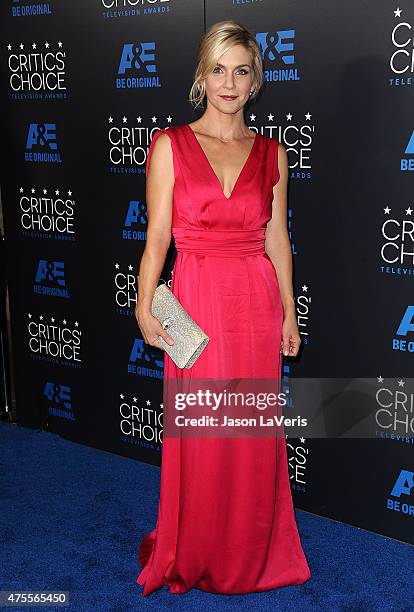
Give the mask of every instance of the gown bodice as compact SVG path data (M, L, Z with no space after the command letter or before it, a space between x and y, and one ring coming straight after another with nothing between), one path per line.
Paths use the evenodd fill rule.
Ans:
M153 144L160 133L166 133L170 138L172 146L175 178L173 204L172 227L173 235L176 228L190 228L223 230L264 229L272 214L273 187L279 181L278 162L278 141L257 132L250 152L228 199L223 192L221 185L193 131L186 123L157 131L152 140L147 159L147 170Z

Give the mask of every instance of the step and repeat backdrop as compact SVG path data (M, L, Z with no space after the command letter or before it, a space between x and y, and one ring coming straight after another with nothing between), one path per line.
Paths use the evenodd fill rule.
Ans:
M290 480L296 507L414 543L414 397L413 392L414 322L413 276L414 268L414 123L412 114L414 74L414 6L410 1L341 2L198 0L2 0L0 11L1 52L0 57L2 143L0 177L6 240L18 424L46 429L74 441L160 466L163 425L163 352L145 345L134 317L138 268L146 240L145 166L150 142L158 129L191 122L200 116L187 100L195 69L199 39L212 23L231 18L248 27L261 47L266 83L259 100L247 109L245 120L249 128L285 143L290 165L288 222L294 262L294 284L302 346L299 359L284 359L283 384L295 377L367 377L373 382L365 393L347 393L342 412L364 410L367 399L376 406L371 415L375 434L369 439L288 439ZM169 285L175 254L172 242L161 277Z

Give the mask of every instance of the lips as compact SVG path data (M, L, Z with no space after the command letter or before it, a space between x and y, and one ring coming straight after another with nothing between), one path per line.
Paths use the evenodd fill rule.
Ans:
M224 95L220 96L220 97L226 100L233 100L237 98L237 96L225 96Z

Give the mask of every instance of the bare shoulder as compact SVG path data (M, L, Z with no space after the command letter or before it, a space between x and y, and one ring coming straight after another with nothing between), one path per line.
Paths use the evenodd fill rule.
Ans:
M277 147L277 162L279 173L281 178L287 178L288 172L289 172L288 167L288 158L286 148L286 146L281 142L276 139L275 144Z
M155 134L155 140L153 143L153 150L152 155L157 157L161 156L163 157L167 156L172 153L172 135L167 133L171 130L169 129L165 130L161 130Z
M175 133L179 126L171 126L166 128L165 127L162 131L164 135L165 134L172 139L174 137Z
M286 159L287 158L287 154L286 147L283 143L276 139L275 138L275 143L277 147L279 159L282 158Z
M147 174L158 176L165 179L166 176L173 177L174 175L174 160L171 135L167 134L169 130L160 130L153 137L151 145L151 152L147 160Z

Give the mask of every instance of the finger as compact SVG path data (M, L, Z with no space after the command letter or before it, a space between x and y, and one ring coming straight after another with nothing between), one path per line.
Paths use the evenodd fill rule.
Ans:
M296 339L291 339L289 350L291 356L295 356L298 354L299 346L299 341Z
M162 325L159 325L158 329L157 330L157 334L163 338L169 345L173 345L174 344L174 340L172 337Z
M163 338L168 344L172 345L174 344L174 340L168 333L168 332L163 331L165 332L160 333L160 334Z

